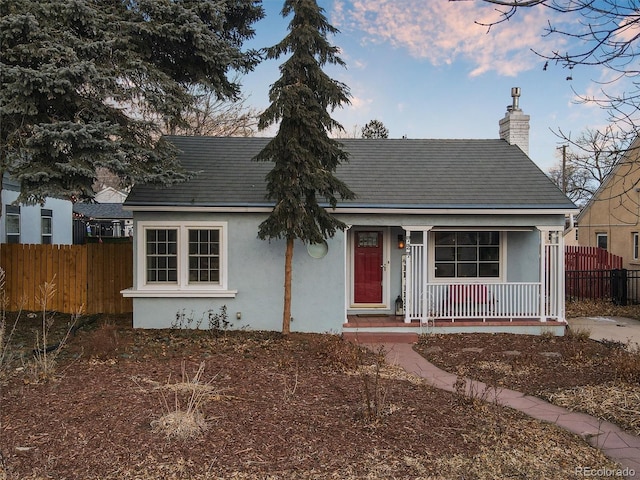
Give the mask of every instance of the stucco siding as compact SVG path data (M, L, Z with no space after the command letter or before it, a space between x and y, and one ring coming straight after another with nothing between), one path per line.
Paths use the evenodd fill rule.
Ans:
M538 230L527 232L508 232L507 239L507 263L506 282L536 282L540 281L540 235Z
M397 245L398 235L405 235L402 225L447 227L494 228L504 231L506 242L506 282L539 282L540 233L534 226L562 227L564 220L562 215L513 216L509 215L354 215L339 215L350 228L344 232L339 231L334 238L328 240L328 254L320 259L311 257L304 243L296 240L294 251L291 331L340 333L347 313L395 313L395 299L402 293L402 257L406 252ZM200 321L200 328L207 328L208 314L217 314L224 304L232 329L280 330L282 326L284 263L285 244L283 240L263 241L257 238L258 225L267 215L257 213L151 212L134 212L134 255L139 265L134 271L134 285L141 285L138 275L145 275L139 260L142 237L140 227L146 224L161 225L170 222L214 222L225 225L227 237L228 278L226 288L229 294L225 297L173 294L169 298L147 297L139 291L133 298L134 326L140 328L168 328L175 324L178 316L193 327ZM351 308L351 259L349 243L355 230L377 229L383 233L387 248L386 252L383 304L376 308ZM415 242L422 240L422 232L414 231L412 237Z
M166 328L171 326L180 312L187 318L199 319L208 312L218 313L221 306L225 304L232 329L271 330L280 330L282 326L285 242L281 240L264 241L257 238L258 225L264 217L253 214L238 214L234 215L197 213L191 214L159 214L141 213L135 215L135 226L140 220L152 221L171 220L228 222L228 290L238 290L234 298L145 298L137 297L133 298L134 312L134 326L144 328ZM311 258L304 243L295 241L294 252L292 298L292 317L291 330L303 332L339 332L345 319L344 310L344 236L341 231L330 241L327 255L322 259ZM138 243L134 247L134 256L138 255ZM202 326L206 328L206 320Z

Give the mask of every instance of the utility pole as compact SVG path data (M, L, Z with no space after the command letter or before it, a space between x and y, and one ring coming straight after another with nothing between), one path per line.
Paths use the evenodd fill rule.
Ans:
M562 192L566 195L567 191L567 187L566 185L567 181L566 170L566 156L567 146L566 144L561 146L562 150Z

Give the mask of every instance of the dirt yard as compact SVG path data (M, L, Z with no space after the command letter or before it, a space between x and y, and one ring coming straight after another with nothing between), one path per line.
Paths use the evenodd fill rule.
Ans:
M614 464L579 437L498 406L434 389L392 367L383 365L380 355L358 348L332 335L293 334L286 338L275 333L203 331L133 331L129 316L95 318L70 336L51 373L45 375L31 365L36 335L42 319L23 317L4 362L0 401L0 478L15 479L396 479L558 479L585 478L575 470L586 466L592 469L616 468ZM518 389L548 398L564 397L575 387L600 386L622 390L634 373L633 359L622 370L611 363L610 358L625 358L617 345L603 345L576 334L562 339L511 335L453 336L426 339L415 348L441 367L496 385ZM66 330L67 317L56 316L51 342ZM190 412L191 423L176 423ZM639 434L632 422L624 427Z

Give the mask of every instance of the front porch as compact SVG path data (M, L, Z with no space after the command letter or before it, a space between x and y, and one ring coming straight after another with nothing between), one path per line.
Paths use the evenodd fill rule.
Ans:
M342 325L345 338L400 338L415 342L420 334L441 333L470 333L477 332L563 335L566 324L564 316L564 260L561 228L548 226L472 227L403 226L398 250L388 249L387 253L370 261L366 275L350 274L352 288L346 310L346 322ZM359 240L376 229L359 227L348 243L355 245L348 256L354 260L358 249L372 251L370 245ZM370 303L360 302L355 293L361 290L377 294ZM389 231L384 234L377 233L375 245L392 243L383 239L396 236ZM399 288L388 287L396 274L400 278ZM359 264L352 260L350 268L355 269ZM398 297L395 308L390 299Z
M343 338L358 343L380 343L387 342L416 343L420 335L429 334L484 333L505 333L539 335L549 333L558 336L563 336L567 325L565 321L551 320L541 323L539 318L532 317L528 318L522 317L509 319L496 317L478 318L436 318L423 321L415 319L407 323L403 316L395 315L347 315L347 322L343 324L342 331Z

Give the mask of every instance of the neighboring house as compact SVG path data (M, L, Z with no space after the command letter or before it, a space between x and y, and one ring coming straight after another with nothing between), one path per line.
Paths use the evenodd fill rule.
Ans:
M127 192L121 191L116 189L112 187L105 187L95 193L93 200L97 203L118 203L122 204L125 200L128 194Z
M20 194L20 184L5 174L2 179L2 188L1 201L2 215L0 219L0 243L45 244L72 244L72 201L54 198L47 198L44 205L23 205L14 203Z
M129 238L133 236L133 229L132 212L123 210L123 203L77 203L73 205L74 221L74 243L79 245L88 241L103 241L107 239L112 239Z
M623 257L623 268L632 269L640 269L640 162L639 158L640 138L634 141L629 150L622 157L587 204L576 218L578 233L578 244L584 246L595 246L600 247L615 255Z
M579 246L578 237L578 229L575 224L567 227L564 232L564 242L565 246Z
M110 187L105 187L96 193L92 203L78 203L73 205L74 219L73 244L80 244L93 241L103 241L107 239L131 238L133 234L132 212L123 210L122 205L128 194Z
M321 244L294 243L291 331L342 333L346 335L363 335L381 332L422 332L505 331L529 333L564 333L563 236L566 215L578 212L575 206L524 153L528 148L528 118L517 106L518 91L500 126L501 139L477 140L341 139L351 161L338 167L337 175L358 195L355 200L341 201L333 213L349 227ZM251 160L269 142L268 138L167 137L181 151L179 159L187 170L200 172L193 180L167 188L136 185L123 205L134 213L134 285L121 293L132 298L134 327L167 328L180 319L205 320L225 306L233 329L281 330L282 320L285 240L263 241L257 238L258 226L271 212L273 204L265 199L265 176L273 165Z

